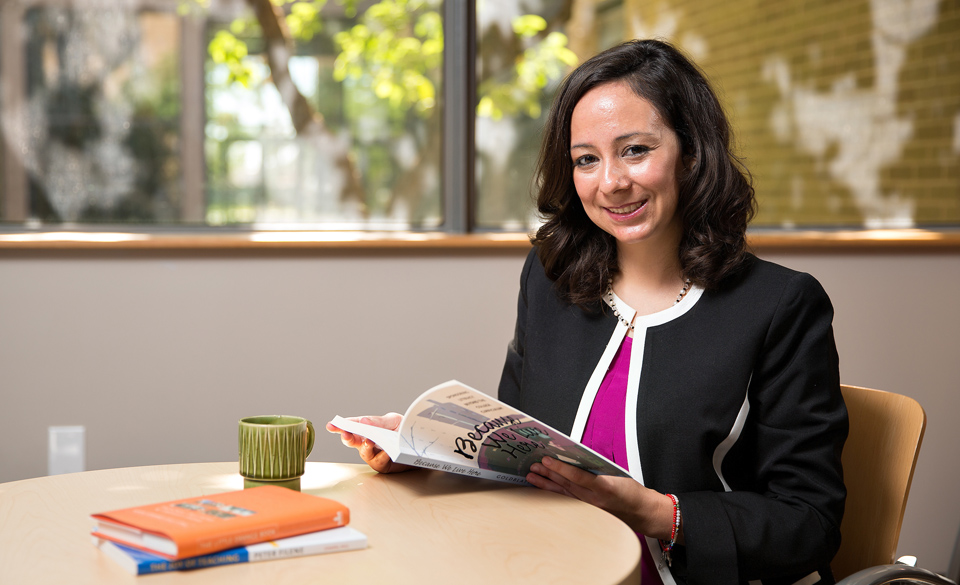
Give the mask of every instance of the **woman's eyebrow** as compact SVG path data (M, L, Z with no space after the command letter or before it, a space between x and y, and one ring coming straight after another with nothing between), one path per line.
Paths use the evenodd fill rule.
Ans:
M618 143L637 138L654 138L654 139L659 137L659 133L638 131L616 137L615 142Z
M638 131L622 135L615 138L614 142L618 144L636 138L650 138L655 139L659 138L659 134L654 132L646 132ZM571 144L570 151L578 148L591 148L593 145L589 143L579 143L577 144Z

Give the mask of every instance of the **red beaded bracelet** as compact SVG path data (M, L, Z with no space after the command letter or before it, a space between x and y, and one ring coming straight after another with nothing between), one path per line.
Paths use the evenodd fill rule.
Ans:
M681 520L681 515L679 501L675 495L671 494L666 494L667 497L671 499L674 508L673 523L669 541L659 540L662 553L660 562L657 568L662 568L665 561L668 566L672 566L671 551L676 543L676 539L679 531Z

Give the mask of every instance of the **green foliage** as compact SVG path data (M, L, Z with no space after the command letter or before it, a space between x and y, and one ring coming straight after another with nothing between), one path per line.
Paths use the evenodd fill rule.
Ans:
M387 102L394 118L403 117L409 109L427 117L436 105L436 81L442 61L443 43L442 21L436 9L439 0L383 0L369 7L357 25L336 35L335 40L341 51L335 62L334 76L339 82L350 78L356 82L355 87L371 91L378 98Z
M236 36L232 31L220 30L209 43L208 51L214 63L225 65L229 68L230 73L228 83L237 82L245 87L249 87L253 75L251 67L245 60L248 54L247 44Z
M349 162L362 178L361 192L349 194L360 198L363 210L387 217L405 208L415 222L440 217L438 191L429 178L439 164L439 122L438 98L444 54L444 30L441 12L442 0L336 0L346 17L326 18L322 11L330 0L270 0L283 14L290 39L308 54L290 62L290 74L321 117L330 136L350 136ZM239 141L283 138L292 138L293 128L275 108L278 96L266 83L272 73L264 58L261 26L252 14L234 20L211 37L208 49L213 65L207 72L207 221L214 224L250 222L271 195L265 181L257 185L233 185L232 170L245 164L230 157ZM578 59L567 47L567 36L548 30L548 21L537 15L522 15L511 21L513 38L501 49L513 65L480 85L478 115L492 117L539 118L548 90ZM198 7L210 0L180 0ZM253 112L252 118L241 116L241 112Z
M286 20L287 25L293 38L300 40L309 40L322 30L322 21L320 17L320 12L326 3L326 0L272 0L274 4L282 6L286 4L290 5Z
M480 97L477 109L478 116L500 119L505 115L513 116L521 113L533 118L538 118L541 114L540 96L551 81L561 78L566 70L577 65L578 61L577 55L567 48L567 36L559 32L551 32L525 50L515 64L513 77L505 81L497 80L490 80L482 84L479 89ZM524 38L533 39L548 26L545 20L535 15L525 15L514 19L512 24L514 32Z
M238 83L245 87L250 87L254 78L254 71L246 59L248 55L248 45L243 39L261 35L259 23L251 16L244 18L239 18L230 23L229 31L220 30L208 44L208 53L215 64L227 65L230 72L228 83ZM322 30L323 22L319 14L328 0L271 0L272 4L284 10L286 25L294 41L309 41ZM179 11L183 13L206 8L210 0L181 0Z
M515 18L512 23L512 28L515 33L522 37L528 38L536 36L536 35L547 28L547 22L542 16L532 15L525 15Z
M443 25L439 11L441 0L382 0L368 7L356 25L335 35L334 40L340 50L335 62L334 77L337 81L347 82L354 98L363 104L378 99L388 108L392 119L401 120L411 111L423 117L430 116L437 104L438 84L443 55ZM504 116L524 115L534 118L541 116L540 98L545 88L578 62L576 55L567 48L567 36L558 32L544 33L548 24L541 16L530 14L516 17L512 23L513 31L526 47L515 63L512 76L506 79L488 80L479 87L478 115L498 119ZM255 78L248 60L248 48L244 39L259 35L259 25L251 18L232 21L229 31L220 30L210 42L208 49L213 63L226 65L230 72L228 83L237 82L248 88ZM321 10L328 0L271 0L274 4L283 8L290 33L295 41L308 41L322 30ZM349 17L357 13L358 0L337 0ZM182 0L180 6L203 7L210 0Z
M180 0L177 7L177 13L182 16L205 14L209 7L209 0Z

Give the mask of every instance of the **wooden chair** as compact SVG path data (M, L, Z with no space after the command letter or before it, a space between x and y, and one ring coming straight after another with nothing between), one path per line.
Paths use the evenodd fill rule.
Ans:
M893 565L907 499L926 424L926 416L920 404L906 396L872 389L843 385L841 389L848 410L850 430L842 455L844 478L848 493L841 528L842 539L840 549L830 565L838 581L850 577L843 583L885 583L895 579L910 579L913 573L923 574L931 580L914 582L937 583L937 576L921 569ZM885 578L895 573L901 576Z

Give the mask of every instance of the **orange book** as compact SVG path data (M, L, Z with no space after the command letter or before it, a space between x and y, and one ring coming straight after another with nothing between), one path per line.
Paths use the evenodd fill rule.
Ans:
M134 507L91 515L97 524L93 530L94 536L154 553L173 560L208 554L231 548L344 526L349 523L349 508L336 501L275 486L261 487Z

